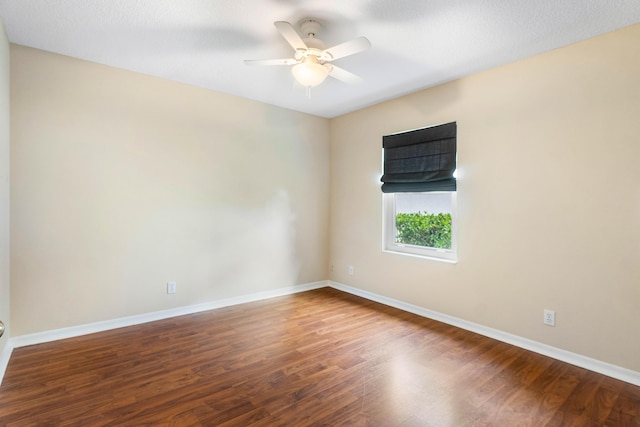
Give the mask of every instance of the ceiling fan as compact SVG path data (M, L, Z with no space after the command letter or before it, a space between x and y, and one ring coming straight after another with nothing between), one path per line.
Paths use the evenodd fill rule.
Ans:
M299 25L302 32L306 37L303 39L290 22L282 21L273 22L275 26L288 43L295 49L294 58L263 60L245 60L245 65L292 65L291 71L297 82L308 89L319 85L329 76L347 83L357 83L363 80L360 77L331 63L332 61L361 52L369 48L371 44L367 38L361 37L339 44L330 48L325 48L324 43L316 37L323 25L317 20L308 18L301 21Z

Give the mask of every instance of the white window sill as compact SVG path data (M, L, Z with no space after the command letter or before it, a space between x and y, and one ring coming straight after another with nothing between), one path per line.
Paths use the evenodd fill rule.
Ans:
M387 253L400 255L414 257L429 260L442 262L452 264L457 264L458 261L457 258L444 258L430 255L413 253L398 250L386 249L381 250Z

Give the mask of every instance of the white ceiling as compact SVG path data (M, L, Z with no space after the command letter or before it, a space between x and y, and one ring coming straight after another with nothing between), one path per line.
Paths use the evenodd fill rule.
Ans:
M0 0L0 14L11 42L231 94L329 118L389 99L575 42L640 21L640 0L45 0ZM291 57L294 52L272 24L281 19L296 25L307 16L320 20L325 25L318 37L330 46L364 35L372 42L372 48L362 53L337 60L335 64L361 76L365 82L351 86L331 78L311 91L311 98L307 98L305 89L295 85L288 66L257 67L244 65L243 60Z

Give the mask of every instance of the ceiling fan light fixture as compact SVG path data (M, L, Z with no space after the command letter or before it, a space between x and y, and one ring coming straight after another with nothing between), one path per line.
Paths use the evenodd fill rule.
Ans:
M327 78L329 71L325 66L321 64L313 57L307 57L301 62L292 67L291 71L296 81L305 87L314 87L319 85Z
M246 65L281 65L292 66L291 71L296 82L307 89L307 96L310 96L310 88L320 85L329 76L346 83L359 83L362 79L346 70L332 64L332 61L361 52L371 47L371 43L364 37L359 37L339 44L327 49L322 41L316 38L318 31L322 28L322 24L314 19L305 19L299 25L306 38L302 38L294 26L285 21L275 21L274 25L283 37L295 51L293 58L258 60L245 60Z

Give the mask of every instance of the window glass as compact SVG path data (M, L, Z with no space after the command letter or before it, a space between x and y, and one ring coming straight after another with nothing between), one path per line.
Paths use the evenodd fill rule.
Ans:
M385 250L451 261L456 261L455 228L455 192L429 192L427 193L390 193L384 195L385 213Z

